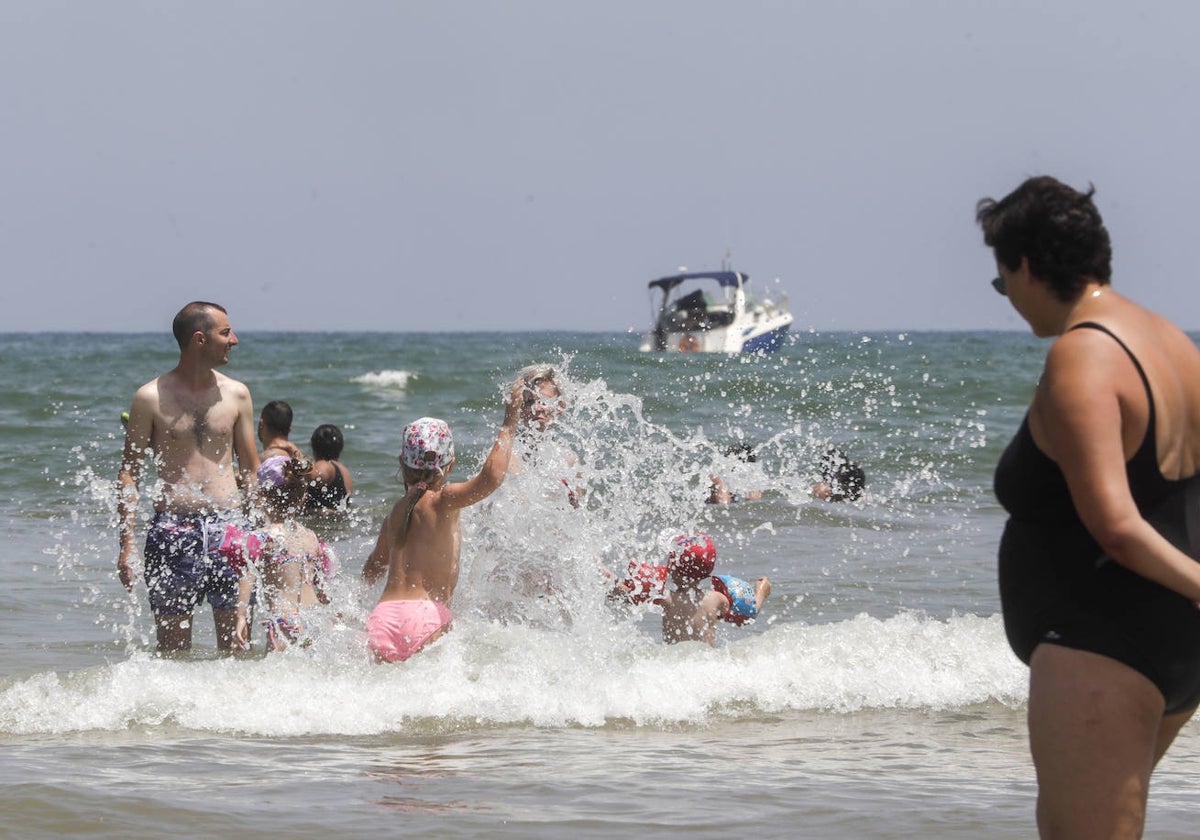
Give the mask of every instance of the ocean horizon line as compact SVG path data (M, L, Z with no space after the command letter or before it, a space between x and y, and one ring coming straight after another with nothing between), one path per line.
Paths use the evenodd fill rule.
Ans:
M341 329L278 329L240 328L237 332L248 335L506 335L596 335L640 337L643 332L631 329L607 330L563 329L477 329L421 330ZM816 328L790 331L789 336L808 335L886 335L898 333L909 335L1000 334L1004 335L1028 333L1028 329L964 328L942 329L889 327L868 329L843 328L823 330ZM92 329L0 330L0 337L52 336L56 335L139 336L170 335L169 325L167 329L145 330L100 330ZM1198 331L1184 330L1190 333Z

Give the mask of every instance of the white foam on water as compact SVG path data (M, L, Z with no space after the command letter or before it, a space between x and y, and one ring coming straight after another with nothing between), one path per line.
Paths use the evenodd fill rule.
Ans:
M590 635L462 618L451 633L406 663L379 666L370 662L360 631L349 627L327 635L312 648L254 659L165 660L139 653L127 660L63 674L49 672L11 681L0 690L0 731L11 734L58 733L170 726L203 732L271 736L356 735L516 725L597 727L614 724L660 727L810 710L838 713L877 709L946 709L993 702L1016 706L1024 701L1026 672L1007 649L999 617L960 616L945 622L908 614L884 620L863 617L828 625L784 624L760 633L731 638L714 649L700 644L665 645L628 623L605 635Z
M370 372L354 377L351 381L365 386L372 389L390 391L406 391L410 382L414 381L420 377L417 373L404 370L381 370L383 371Z

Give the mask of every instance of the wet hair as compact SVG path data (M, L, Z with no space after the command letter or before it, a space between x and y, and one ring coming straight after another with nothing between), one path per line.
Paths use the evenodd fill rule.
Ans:
M756 463L756 456L753 448L750 444L744 443L736 443L726 447L724 451L724 455L735 457L746 463Z
M1089 279L1105 284L1110 283L1112 252L1110 238L1092 197L1095 190L1091 184L1085 194L1047 175L1029 179L999 201L989 198L980 199L976 207L976 219L983 231L985 244L993 249L998 262L1013 272L1020 267L1022 258L1027 259L1031 274L1048 284L1059 301L1069 302L1077 298Z
M322 424L315 429L310 439L310 444L314 457L320 460L336 460L344 449L344 440L342 432L338 426L330 424Z
M861 498L865 488L865 473L859 464L852 462L839 448L831 447L822 458L820 469L821 478L830 488L830 501L856 501Z
M283 467L283 484L261 486L261 495L268 511L281 518L297 514L302 508L314 474L313 463L300 453L290 457Z
M405 499L407 503L405 515L400 531L398 541L398 547L402 547L406 544L408 531L412 514L418 502L432 484L444 475L443 471L438 467L422 470L402 464L401 471L406 490Z
M172 329L173 334L181 350L187 347L192 335L197 331L206 333L213 327L215 320L212 314L212 309L227 314L226 309L218 304L202 301L193 301L184 306L177 314L173 320Z
M537 392L540 385L547 383L553 384L561 396L562 388L557 378L558 372L551 364L539 363L526 366L519 371L518 376L523 382L527 390L525 403L529 404L536 400L536 396L530 392Z
M274 432L285 435L290 434L293 418L293 410L287 402L274 399L263 407L260 417L267 429Z

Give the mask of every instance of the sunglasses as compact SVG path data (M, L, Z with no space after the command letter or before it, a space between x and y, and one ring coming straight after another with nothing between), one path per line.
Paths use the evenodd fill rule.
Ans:
M991 280L991 284L997 293L1003 296L1007 296L1006 283L1002 276L997 276Z

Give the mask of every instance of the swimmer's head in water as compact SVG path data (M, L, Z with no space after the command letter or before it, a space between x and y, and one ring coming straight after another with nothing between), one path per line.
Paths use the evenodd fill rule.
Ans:
M856 501L862 497L865 487L865 473L862 467L852 461L838 448L832 447L825 453L820 467L821 479L829 488L829 501Z
M735 457L746 463L756 463L756 457L753 447L749 444L745 443L734 443L725 448L725 455Z
M402 465L414 470L422 471L435 469L444 472L454 458L454 447L450 428L446 422L437 418L424 417L413 422L404 428L401 454L400 458Z
M267 403L263 408L260 414L260 423L266 430L274 435L288 436L291 430L293 418L293 411L289 404L280 400L274 400Z
M699 580L712 574L716 557L716 548L710 536L703 533L676 536L672 541L668 557L668 563L672 577L678 580Z
M344 438L340 428L332 424L322 424L315 429L310 438L310 444L314 457L320 460L335 460L340 457L344 447Z

